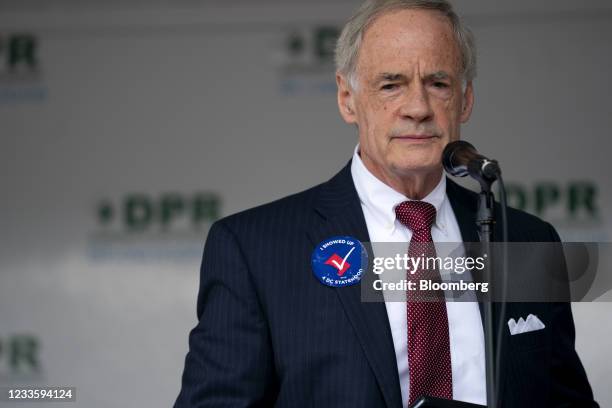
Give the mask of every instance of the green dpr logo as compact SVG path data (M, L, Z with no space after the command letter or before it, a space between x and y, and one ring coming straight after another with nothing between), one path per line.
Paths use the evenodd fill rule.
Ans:
M31 335L19 334L21 335L13 335L6 337L0 337L0 374L4 377L21 377L35 375L40 372L40 362L39 358L40 344L38 340L35 336Z
M506 188L508 199L508 204L513 207L530 212L543 217L567 221L596 221L599 216L599 208L597 204L599 197L597 184L589 181L575 181L564 184L550 181L542 181L529 186L517 183L507 183Z
M0 77L35 73L38 67L37 50L38 41L34 35L28 34L12 34L4 35L0 34Z
M308 54L320 63L329 63L333 62L334 52L336 40L339 35L339 28L330 26L320 26L315 28L307 34L295 32L289 36L287 43L287 49L290 55L295 57L299 57L305 54Z
M118 201L102 200L98 203L96 210L98 224L104 228L118 227L126 232L145 232L156 228L162 231L169 231L175 229L187 229L197 230L204 224L212 222L218 219L220 215L220 208L221 198L215 193L196 193L192 195L188 195L177 193L165 193L155 197L141 193L128 194Z

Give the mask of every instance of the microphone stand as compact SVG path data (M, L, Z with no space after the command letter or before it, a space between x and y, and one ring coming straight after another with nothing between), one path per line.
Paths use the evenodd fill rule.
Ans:
M493 240L494 224L494 198L491 187L495 180L483 176L477 178L481 188L479 195L478 209L476 222L481 245L482 254L488 254L489 259L485 266L484 276L486 282L491 282L492 273L491 268L492 263L491 244ZM496 392L494 336L493 309L492 301L490 299L484 302L484 325L485 343L486 385L487 408L495 408L497 404Z
M495 224L494 215L494 208L495 202L491 186L498 179L501 186L502 198L502 214L504 241L507 241L506 196L500 169L497 161L488 159L482 156L474 160L470 160L467 164L465 173L469 175L479 182L481 189L478 206L476 222L483 256L485 253L489 258L485 266L484 274L486 282L492 282L492 275L493 255L491 251ZM487 408L496 408L498 404L497 395L497 384L499 373L496 369L499 364L494 343L493 303L490 294L488 299L484 299L484 318L486 381ZM506 257L504 250L503 283L505 292L506 271L505 267ZM504 316L500 316L498 346L501 347L501 320ZM502 314L505 308L505 299L502 299Z
M480 251L488 256L488 262L484 263L483 273L486 282L492 282L492 245L495 225L494 214L495 201L491 186L495 181L499 181L501 197L501 208L503 241L507 243L507 217L505 188L497 160L490 160L479 154L472 144L464 141L455 141L450 143L445 147L442 157L442 162L446 171L453 176L464 177L469 175L480 183L481 191L478 196L478 206L476 222L480 243ZM502 316L500 316L498 331L498 348L495 347L494 326L494 315L491 295L487 299L479 298L483 304L485 347L485 370L487 408L497 408L498 404L497 388L500 375L499 371L500 361L501 340L503 336ZM410 408L486 408L480 405L428 397L423 397ZM504 314L505 304L507 252L505 246L502 258L502 298L500 313Z

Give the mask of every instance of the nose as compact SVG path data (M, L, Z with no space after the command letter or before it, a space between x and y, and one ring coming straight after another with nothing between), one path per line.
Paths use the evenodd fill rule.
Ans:
M409 119L419 123L431 120L433 113L424 85L419 82L412 84L408 87L401 104L399 114L405 119Z

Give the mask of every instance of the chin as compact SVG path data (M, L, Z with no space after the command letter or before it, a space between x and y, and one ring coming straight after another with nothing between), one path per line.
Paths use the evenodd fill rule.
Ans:
M403 173L426 172L435 170L441 168L441 153L437 155L437 149L435 152L413 151L407 152L403 152L403 154L398 154L390 161L393 168L399 173Z
M426 161L410 161L408 162L404 162L396 163L392 166L397 174L401 174L408 175L418 173L427 173L441 170L441 162L439 161L430 162Z

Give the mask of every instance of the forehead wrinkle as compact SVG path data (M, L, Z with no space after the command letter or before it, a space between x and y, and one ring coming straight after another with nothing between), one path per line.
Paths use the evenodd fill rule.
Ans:
M385 13L375 18L369 25L363 34L362 45L357 62L357 71L366 68L372 74L371 70L376 68L376 61L383 61L395 64L402 60L419 60L424 56L430 62L436 65L452 64L448 68L460 70L461 64L460 51L457 44L450 24L443 15L435 12L422 10L403 10L397 14L404 14L401 16ZM425 53L426 49L438 49L437 53Z

